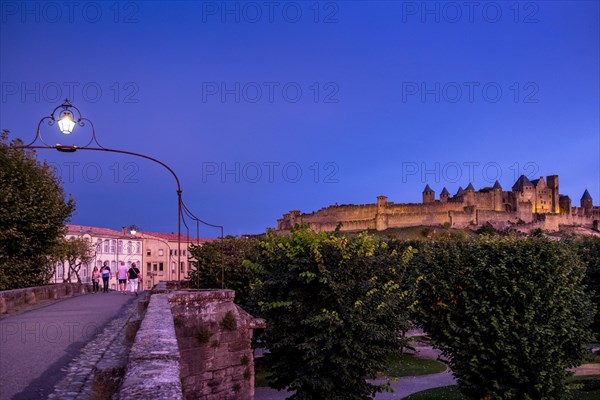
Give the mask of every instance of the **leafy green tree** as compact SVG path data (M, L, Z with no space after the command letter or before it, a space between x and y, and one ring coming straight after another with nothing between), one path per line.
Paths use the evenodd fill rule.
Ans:
M592 330L597 340L600 340L600 238L592 236L579 237L574 241L577 251L586 267L586 273L584 282L587 290L592 299L592 303L597 305L596 311L592 325Z
M414 310L419 322L431 337L433 342L449 360L462 392L470 399L563 399L566 391L567 368L577 366L581 361L589 335L590 312L593 308L581 285L586 270L569 243L554 242L543 238L520 239L483 236L476 239L432 242L424 244L414 261L419 274Z
M35 152L30 150L14 149L7 143L8 131L4 130L0 135L0 290L39 285L47 283L51 269L49 258L59 239L63 237L65 224L75 209L74 199L65 200L65 196L61 183L48 165L37 161ZM10 145L22 145L21 141L15 140Z
M384 360L406 344L401 332L407 327L408 294L403 288L405 270L412 253L410 247L403 253L396 252L385 243L364 234L349 236L326 232L317 233L304 227L296 227L288 237L269 232L265 241L261 242L261 252L258 262L264 270L264 281L256 290L262 315L267 321L265 340L269 353L265 355L265 362L272 374L271 385L278 389L286 388L295 392L291 399L368 399L386 386L373 385L365 381L383 369Z
M257 257L259 249L259 241L254 238L238 238L229 236L221 239L198 246L190 246L191 264L193 268L189 274L190 278L189 282L190 287L201 288L222 288L222 280L226 288L235 290L235 302L255 316L258 310L256 304L251 295L252 289L259 275L259 268L254 262Z
M82 265L89 263L94 258L94 246L88 241L82 238L76 237L72 237L68 238L61 238L57 244L53 252L54 259L62 264L64 269L67 264L66 272L63 276L63 282L71 282L72 276L74 274L78 283L81 283L80 272Z

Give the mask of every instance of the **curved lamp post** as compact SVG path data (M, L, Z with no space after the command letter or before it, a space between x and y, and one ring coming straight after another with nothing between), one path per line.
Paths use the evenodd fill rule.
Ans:
M114 153L125 154L142 158L152 161L160 165L169 171L175 180L177 185L177 195L178 209L177 213L178 223L178 266L180 265L181 243L182 194L180 182L178 177L170 167L158 159L139 153L122 150L107 148L100 145L97 139L95 129L93 123L88 119L83 117L79 109L70 103L67 98L63 103L55 108L49 116L45 116L39 121L35 138L28 145L14 146L8 146L7 149L55 149L61 152L74 152L79 150L94 151L100 151ZM57 124L61 132L65 135L70 135L77 126L83 127L89 124L92 130L91 139L83 146L63 144L48 144L44 139L41 133L41 126L45 123L50 126ZM180 270L178 267L178 288L180 285ZM42 144L35 144L39 141Z

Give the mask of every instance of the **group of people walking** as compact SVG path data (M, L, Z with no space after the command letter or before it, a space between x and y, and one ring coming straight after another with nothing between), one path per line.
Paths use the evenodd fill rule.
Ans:
M123 260L117 268L116 274L118 281L118 291L126 295L126 289L127 281L129 281L130 291L137 296L140 271L133 262L128 269ZM102 277L103 285L102 293L108 293L109 289L109 281L112 277L112 273L107 261L105 261L99 272L97 265L95 266L92 272L92 278L93 292L96 293L99 291L99 281Z

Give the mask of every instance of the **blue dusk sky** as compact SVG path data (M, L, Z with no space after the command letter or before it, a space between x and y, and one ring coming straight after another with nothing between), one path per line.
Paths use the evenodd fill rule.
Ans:
M596 1L380 1L230 1L78 1L1 1L0 6L0 128L28 142L34 138L38 122L68 97L95 126L98 141L104 147L141 153L163 161L179 175L186 205L205 221L225 227L225 234L262 233L291 209L311 212L330 205L374 203L378 195L387 195L390 202L419 202L426 183L439 194L444 186L452 193L472 182L476 189L493 185L496 178L507 191L522 173L532 179L559 174L560 193L569 195L576 206L587 187L596 205L600 203L600 3ZM42 149L37 154L55 167L67 190L78 202L72 223L117 229L133 224L146 231L174 232L177 228L176 183L166 169L146 160L125 155L86 151L66 154ZM54 126L42 125L41 134L49 144L85 144L91 132L89 124L64 137ZM216 237L219 230L201 226L200 236Z

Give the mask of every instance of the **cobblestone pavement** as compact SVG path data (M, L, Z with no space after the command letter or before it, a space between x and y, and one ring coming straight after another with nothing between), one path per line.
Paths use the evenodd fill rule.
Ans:
M90 398L93 391L101 391L103 384L113 381L113 389L117 388L120 379L123 375L127 360L127 356L132 338L127 338L127 329L128 323L139 318L138 309L138 303L147 296L142 295L137 297L134 302L126 306L120 317L112 320L96 338L82 348L78 356L73 359L70 364L62 369L67 375L55 386L53 393L49 395L47 399L68 400L86 400Z
M89 398L90 388L99 366L105 360L112 359L111 364L117 363L126 355L123 338L127 322L132 318L137 318L137 304L144 296L127 296L115 293L107 294L87 294L65 299L28 311L0 319L0 399L40 399L45 398L62 399Z

